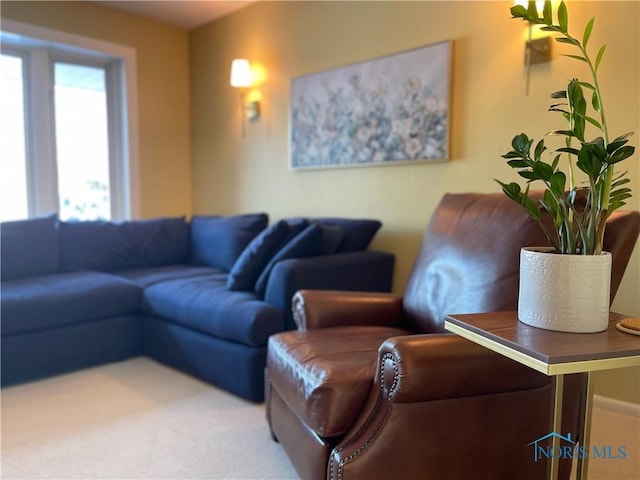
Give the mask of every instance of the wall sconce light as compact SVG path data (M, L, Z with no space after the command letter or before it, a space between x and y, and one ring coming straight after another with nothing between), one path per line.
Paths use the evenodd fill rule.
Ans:
M525 65L529 66L533 64L542 63L551 61L551 36L547 36L541 38L528 40L525 45Z
M245 135L245 120L254 121L260 117L260 102L256 100L246 101L246 92L248 88L252 87L253 81L250 62L246 59L233 59L231 67L230 85L235 88L239 88L240 92L242 116L242 128L243 138Z
M525 94L528 95L529 91L530 69L532 64L542 63L551 61L551 36L546 36L541 38L533 39L532 36L533 24L529 21L528 28L528 38L525 44L525 48L524 61L526 69L526 75ZM521 5L528 8L534 8L529 4L534 4L540 15L544 6L544 1L526 1L520 0L515 2L517 5Z

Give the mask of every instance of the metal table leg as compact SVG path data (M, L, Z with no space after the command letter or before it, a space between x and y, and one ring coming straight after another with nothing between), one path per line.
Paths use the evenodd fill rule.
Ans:
M558 476L559 459L560 455L556 455L556 452L560 452L560 439L558 434L561 434L562 422L562 414L564 387L564 374L559 374L554 376L552 382L552 399L553 405L552 428L552 432L557 433L552 438L551 460L548 464L548 478L551 480L557 480Z
M583 410L581 411L579 428L582 450L578 456L577 469L577 480L586 480L588 471L588 456L590 452L587 451L590 443L591 423L593 402L593 372L587 372L587 384L583 406Z

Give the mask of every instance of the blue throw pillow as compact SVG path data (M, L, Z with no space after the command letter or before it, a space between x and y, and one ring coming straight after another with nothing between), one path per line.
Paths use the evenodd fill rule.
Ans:
M279 248L283 241L290 231L289 223L283 220L280 220L257 235L245 249L232 267L227 280L227 288L230 290L252 290L260 274L273 255Z
M310 225L309 221L303 218L296 219L289 219L285 220L289 226L289 231L288 233L278 246L278 247L274 253L275 254L282 248L286 245L291 241Z
M335 253L343 238L343 233L342 228L338 227L313 223L307 227L292 239L277 252L269 262L260 275L256 283L255 290L260 296L264 295L271 271L276 263L286 259L318 256Z
M4 222L0 225L1 265L1 280L8 280L57 272L59 266L58 241L56 230L57 217L53 215L47 217L16 221Z
M319 223L340 227L344 232L344 236L342 241L338 248L337 252L343 253L348 252L362 251L366 250L375 235L382 225L381 221L368 219L332 218L317 218L313 220Z
M268 226L268 216L264 213L248 214L222 217L196 216L191 219L191 264L211 266L229 272L233 267L235 262L250 242Z

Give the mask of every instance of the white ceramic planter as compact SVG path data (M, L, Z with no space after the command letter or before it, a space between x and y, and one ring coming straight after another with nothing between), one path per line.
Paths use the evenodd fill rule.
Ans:
M577 333L592 333L606 330L609 318L609 305L611 273L611 255L606 252L596 256L554 254L551 248L533 248L522 248L520 258L520 284L518 308L518 317L521 322L532 326L549 330Z

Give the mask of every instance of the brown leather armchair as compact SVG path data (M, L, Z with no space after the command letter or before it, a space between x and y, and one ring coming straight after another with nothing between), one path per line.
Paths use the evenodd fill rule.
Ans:
M372 293L313 291L298 292L294 298L294 314L299 330L274 335L269 342L266 378L266 404L268 421L274 438L280 442L303 480L316 479L543 479L546 474L546 460L534 461L533 448L527 444L550 432L550 378L454 335L444 333L443 324L446 314L513 310L517 309L519 250L524 246L548 244L538 228L516 205L501 194L448 194L442 199L425 232L417 260L410 275L404 297ZM612 299L615 294L640 231L639 212L620 212L610 218L604 247L613 254ZM566 378L563 432L576 432L578 412L585 379L581 374ZM569 476L571 463L561 460L561 479Z

